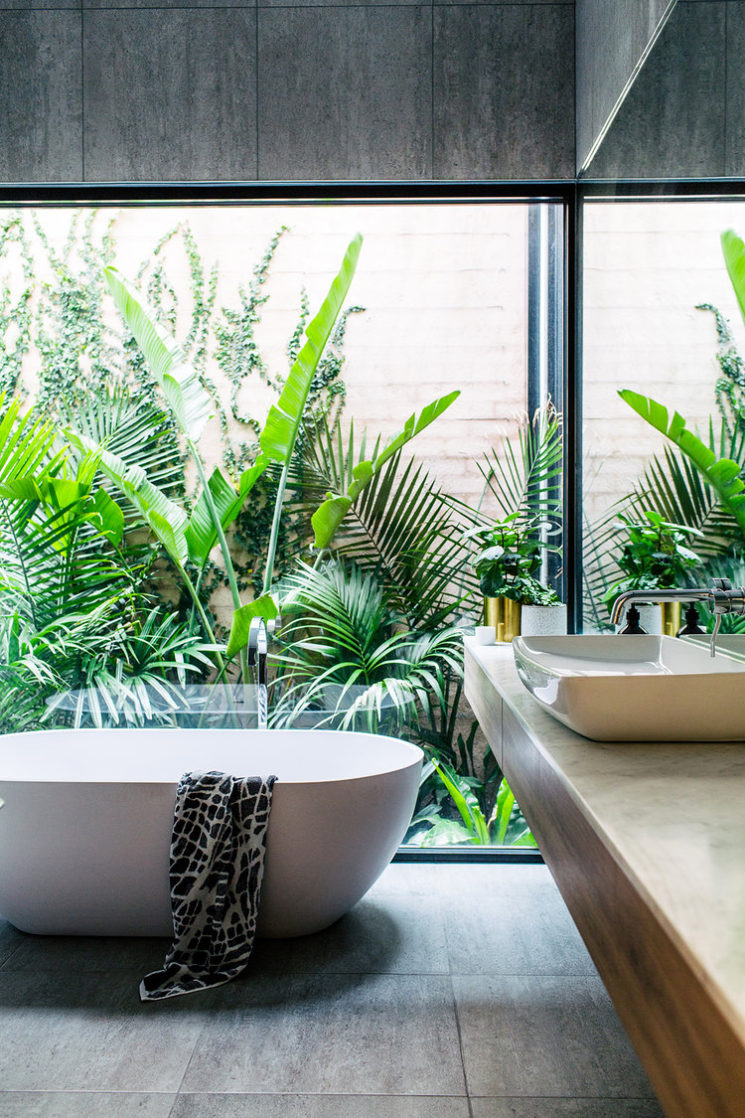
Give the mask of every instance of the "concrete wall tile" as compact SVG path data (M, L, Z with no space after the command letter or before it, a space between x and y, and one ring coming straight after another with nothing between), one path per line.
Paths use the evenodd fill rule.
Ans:
M418 179L431 177L431 8L405 5L393 7L259 9L259 176L263 179Z
M256 8L256 0L79 0L84 10L119 9L135 9L146 8L153 9L226 8Z
M724 175L725 139L725 15L728 4L721 0L707 4L683 2L678 4L618 114L589 169L590 177L619 178L710 177Z
M725 137L726 147L724 174L728 176L741 177L745 174L745 75L743 71L742 61L745 56L745 0L731 0L726 7L726 103Z
M436 8L434 15L434 169L435 178L471 179L554 178L572 177L574 168L573 74L573 10L565 5L471 5Z
M590 153L607 125L636 69L664 21L671 13L676 0L576 0L577 136L577 167L582 168L588 160Z
M236 8L220 10L125 10L85 12L84 21L85 81L85 177L91 181L249 180L256 178L256 11Z
M77 11L0 11L0 39L3 59L0 74L0 178L7 182L79 181L82 177L81 16Z

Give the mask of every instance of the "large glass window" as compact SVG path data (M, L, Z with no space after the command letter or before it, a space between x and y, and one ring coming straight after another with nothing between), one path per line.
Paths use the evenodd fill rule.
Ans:
M253 679L244 663L238 607L272 590L285 604L269 718L301 725L313 720L401 734L421 743L476 799L492 841L512 841L523 832L519 814L490 823L501 779L462 696L457 669L462 625L481 621L482 595L472 566L479 547L467 530L510 516L509 502L541 501L533 478L522 476L526 435L537 411L560 427L563 379L563 207L558 201L426 203L5 208L0 213L0 389L52 426L62 464L38 479L38 505L12 513L37 542L51 532L64 496L77 527L31 557L46 566L34 589L18 552L8 553L0 611L8 648L39 656L35 688L21 671L6 688L0 717L15 728L61 720L143 719L159 694L173 697L185 678L199 686ZM291 470L283 481L276 461L256 480L247 477L262 453L261 433L289 378L309 320L319 310L354 234L363 234L359 263L299 420ZM212 418L186 418L116 308L103 270L113 265L145 309L183 350ZM445 785L434 772L423 792L413 838L420 843L441 822L435 845L471 841ZM224 519L226 553L216 531L201 555L196 518L209 511L203 479L218 503L251 482L250 494ZM313 548L312 512L331 500L347 514L322 549ZM534 576L562 591L561 549L546 552ZM40 634L71 627L73 615L83 619L74 641L43 644ZM398 435L402 450L378 466L378 454ZM131 489L140 468L158 492ZM274 517L276 493L287 481L283 514ZM551 487L561 493L560 471L552 469ZM548 530L536 514L534 536ZM62 477L79 487L63 493Z
M666 406L670 421L676 410L715 457L742 460L743 368L740 356L745 339L742 318L722 253L721 234L728 229L745 234L745 204L735 200L646 200L640 201L587 201L584 212L584 346L583 369L584 425L583 503L585 538L585 629L608 627L607 601L627 586L648 587L694 583L718 576L741 579L742 532L686 454L638 413L644 397ZM665 624L652 611L650 625ZM625 388L636 395L619 396Z

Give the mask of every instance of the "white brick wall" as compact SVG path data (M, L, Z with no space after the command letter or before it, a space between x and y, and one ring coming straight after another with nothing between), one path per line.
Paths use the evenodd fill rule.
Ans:
M666 441L619 399L616 389L627 386L683 413L692 426L705 430L709 415L715 411L714 384L718 374L716 332L712 314L694 309L701 303L714 303L729 319L745 351L745 332L720 251L719 234L728 226L745 235L745 206L734 203L680 203L593 204L587 206L585 218L584 368L586 507L591 517L599 514L629 489L653 453L660 454Z
M270 369L286 372L285 344L295 325L302 286L308 289L312 309L319 306L350 237L359 229L366 238L349 300L368 309L349 320L346 345L347 415L374 434L394 434L409 414L455 387L462 389L459 401L411 446L447 489L466 500L477 501L482 481L474 461L514 428L514 417L525 405L526 357L526 209L519 206L312 206L292 207L138 209L116 215L120 270L131 277L165 230L182 220L189 221L206 263L218 261L222 272L217 304L235 304L238 285L246 282L272 235L283 224L290 226L274 258L257 336ZM616 396L618 387L631 387L681 411L694 424L703 424L714 407L716 337L712 315L694 309L698 302L715 302L745 336L719 249L719 232L730 225L745 234L745 206L730 203L596 204L588 206L585 221L585 470L587 510L593 517L626 492L640 474L650 454L661 451L663 440ZM240 402L262 420L273 394L258 380L244 385ZM63 239L70 219L68 211L45 211L43 221L55 238ZM166 249L169 272L185 283L185 255L176 241ZM219 457L215 428L203 444L209 460ZM113 212L101 212L101 230Z
M220 262L219 304L236 305L238 284L246 284L271 237L282 224L289 226L276 251L266 290L270 295L256 333L269 369L287 373L285 345L296 324L302 287L307 288L313 312L324 296L353 233L363 232L364 244L348 302L366 307L366 313L349 318L345 348L346 415L374 434L393 435L410 414L457 387L462 393L455 405L410 446L443 483L465 498L476 500L482 481L473 461L498 441L501 431L525 405L526 357L526 212L522 206L313 206L289 207L154 209L121 211L116 215L117 265L130 278L166 229L185 219L190 224L206 264ZM257 379L243 386L240 404L262 421L273 394ZM164 250L170 277L187 291L186 257L176 240ZM45 211L42 221L59 241L67 230L69 214ZM203 450L209 461L219 458L216 424L203 439ZM101 214L101 230L113 214Z

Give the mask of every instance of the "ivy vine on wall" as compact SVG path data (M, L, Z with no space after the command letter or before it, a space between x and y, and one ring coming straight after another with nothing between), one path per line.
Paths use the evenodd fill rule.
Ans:
M132 336L121 327L109 308L103 269L117 258L117 216L90 209L73 210L61 245L45 229L43 210L7 210L0 218L0 392L28 397L35 410L64 424L106 401L113 393L129 393L134 403L157 404L159 391ZM234 479L256 458L260 421L241 400L252 399L246 383L261 381L278 395L284 382L283 371L270 371L257 343L256 328L269 295L267 288L273 259L287 226L277 229L231 305L218 305L219 264L208 265L188 221L179 221L159 238L132 276L165 328L177 337L212 398L220 433L222 465ZM242 588L256 584L267 542L275 481L269 473L257 488L232 529L237 573ZM348 316L364 309L354 305L343 312L314 380L308 402L308 415L334 418L344 407L343 348ZM157 432L163 458L178 465L178 479L169 481L189 505L189 477L174 426L165 412ZM286 516L278 556L278 575L283 573L303 533L300 514ZM300 347L309 312L308 294L302 291L296 325L286 345L288 370ZM189 289L181 290L169 271L169 253L185 253ZM201 583L206 604L226 577L216 564Z

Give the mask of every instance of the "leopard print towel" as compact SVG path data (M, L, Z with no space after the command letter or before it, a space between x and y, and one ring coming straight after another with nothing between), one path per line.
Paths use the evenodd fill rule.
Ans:
M177 791L170 857L170 878L174 939L161 969L145 976L140 985L141 1001L160 1000L227 983L245 968L253 947L263 873L265 845L275 777L241 779L218 772L189 772L182 777Z

